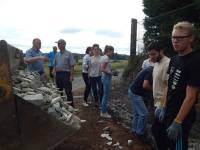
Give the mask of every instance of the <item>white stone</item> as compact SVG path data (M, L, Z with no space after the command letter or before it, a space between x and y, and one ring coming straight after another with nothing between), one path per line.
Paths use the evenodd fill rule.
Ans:
M51 93L51 89L46 87L41 87L38 89L47 93Z
M23 88L22 91L25 92L34 92L34 90L30 88Z
M123 146L119 146L119 149L123 149Z
M43 95L41 94L38 94L34 95L25 95L23 98L28 101L36 105L42 105L44 103L43 99Z
M21 78L22 81L25 82L31 83L31 80L26 78Z
M113 147L120 146L120 143L118 142L114 144L113 143Z
M16 93L21 92L21 89L16 87L13 87L14 92Z
M28 75L27 78L31 80L34 80L36 78L32 75Z
M81 123L85 123L87 121L85 120L81 120Z
M52 100L52 96L48 94L45 94L44 99L46 100L44 101L50 103Z
M24 94L29 95L37 95L35 94L37 93L33 92L29 91L31 92L27 92Z
M52 104L62 101L62 98L61 97L57 97L52 99L51 104Z
M104 120L99 120L98 123L104 123Z
M106 144L110 146L112 145L112 141L108 142Z
M58 102L54 104L53 103L53 107L56 109L54 110L61 111L60 103Z
M72 113L63 113L63 115L66 119L66 121L69 121L71 119L72 115Z
M26 87L28 88L30 85L28 82L24 82L24 80L21 84L21 85L23 88Z
M109 134L101 134L102 139L103 138L106 138L107 140L112 141L112 136L111 138Z
M132 146L133 145L133 141L132 140L128 140L128 146Z

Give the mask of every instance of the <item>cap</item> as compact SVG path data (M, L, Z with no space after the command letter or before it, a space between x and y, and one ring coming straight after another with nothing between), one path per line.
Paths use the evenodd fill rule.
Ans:
M63 39L60 39L54 43L59 43L66 44L66 41Z

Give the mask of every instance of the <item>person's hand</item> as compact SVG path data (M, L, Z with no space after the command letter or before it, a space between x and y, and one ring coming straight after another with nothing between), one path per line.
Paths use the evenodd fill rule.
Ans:
M165 116L166 108L164 107L157 107L155 111L155 117L161 122L162 122Z
M48 57L44 56L38 56L38 59L41 60L45 61L48 60Z
M72 82L74 80L74 76L72 75L70 75L70 81Z
M169 139L174 141L178 140L182 133L181 134L182 130L182 126L181 123L179 123L175 121L173 121L173 122L169 127L167 130L167 134L169 138Z
M154 114L157 119L159 119L160 111L161 113L161 108L160 107L156 107Z

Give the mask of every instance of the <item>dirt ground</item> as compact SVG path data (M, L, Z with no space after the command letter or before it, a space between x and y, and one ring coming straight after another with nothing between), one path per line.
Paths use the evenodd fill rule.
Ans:
M101 137L101 133L102 135L104 127L108 127L112 130L112 134L111 136L113 140L112 141L112 145L118 142L120 143L120 144L123 148L123 150L151 150L149 146L143 143L133 136L129 130L123 127L117 122L112 119L102 119L99 114L100 114L99 110L93 106L85 107L80 104L84 101L81 99L75 99L75 107L79 109L79 111L76 115L80 117L82 120L86 120L86 122L81 124L83 125L82 126L80 130L74 135L65 141L56 148L53 150L117 150L115 147L107 145L107 141L106 139ZM133 142L132 146L128 146L128 140L133 140ZM80 92L75 92L74 95L83 95L81 90Z

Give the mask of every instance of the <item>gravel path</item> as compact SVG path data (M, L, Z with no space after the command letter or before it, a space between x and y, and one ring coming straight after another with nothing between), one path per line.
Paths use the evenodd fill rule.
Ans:
M78 76L80 77L75 77L74 81L72 83L72 90L75 91L81 88L84 88L85 86L84 82L82 78L82 76ZM120 78L122 75L123 69L120 69L118 70L119 74L118 76L114 76L113 75L112 80L116 80L120 79Z

